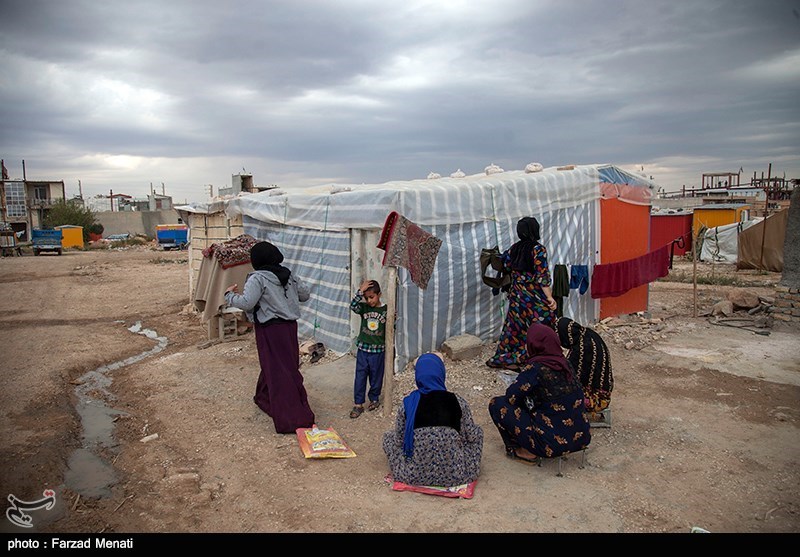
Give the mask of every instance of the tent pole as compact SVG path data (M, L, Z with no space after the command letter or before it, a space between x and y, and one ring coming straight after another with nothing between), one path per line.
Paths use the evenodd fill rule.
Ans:
M768 212L769 204L769 197L771 190L771 162L769 165L767 181L767 188L765 191L765 202L764 219L762 225L762 236L760 257L759 264L759 270L764 270L763 258L765 239Z
M697 254L698 242L699 234L693 233L693 246L692 250L693 260L693 317L696 318L697 316Z
M394 345L394 331L396 308L397 272L396 267L390 265L387 269L387 286L385 290L387 294L386 301L387 309L385 331L385 358L383 391L384 395L384 405L390 412L393 408L394 372L394 358L395 354Z

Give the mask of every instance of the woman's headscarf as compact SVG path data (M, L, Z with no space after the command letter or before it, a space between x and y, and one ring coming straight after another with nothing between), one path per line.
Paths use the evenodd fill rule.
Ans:
M291 273L289 269L280 265L284 258L282 254L278 248L269 242L263 241L253 245L250 250L250 257L252 266L256 270L263 270L273 272L279 280L284 288L288 282Z
M426 394L435 391L446 391L445 380L445 365L441 358L431 353L425 353L418 358L415 365L415 379L417 388L405 397L403 401L406 416L406 420L403 447L406 458L413 457L414 435L414 425L417 408L422 394Z
M511 264L512 269L520 271L533 271L535 267L533 259L533 252L534 246L540 241L540 227L538 221L533 217L524 217L517 222L517 234L520 240L513 244L510 250Z
M613 378L609 351L599 334L567 317L562 317L557 320L556 326L561 346L568 349L568 359L574 370L578 373L581 382L585 387L589 387L610 392L613 388Z
M527 363L538 363L546 366L555 371L563 371L571 374L570 366L563 354L558 335L555 330L551 327L535 321L528 329L526 340L526 345L528 356Z

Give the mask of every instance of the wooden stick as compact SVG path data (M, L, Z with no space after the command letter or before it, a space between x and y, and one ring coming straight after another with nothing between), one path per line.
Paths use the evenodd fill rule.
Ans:
M115 512L121 508L127 500L131 499L136 496L133 494L123 499L123 500L114 510L113 512Z
M387 271L386 303L387 307L385 331L385 362L383 392L384 394L384 406L391 412L393 405L394 373L394 329L396 309L397 272L396 267L390 266Z
M696 318L697 316L697 252L698 240L699 234L693 233L693 247L692 251L693 259L693 317Z
M762 222L762 231L761 248L759 262L759 270L764 270L763 258L765 241L768 211L769 209L769 199L771 191L771 162L769 166L767 182L767 188L765 191L765 198L764 219Z

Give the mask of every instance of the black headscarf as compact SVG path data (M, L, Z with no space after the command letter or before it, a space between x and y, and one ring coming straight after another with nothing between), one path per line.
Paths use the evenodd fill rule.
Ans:
M252 266L256 270L263 270L271 272L276 275L282 286L286 287L291 273L289 269L279 264L285 259L279 249L271 243L265 241L261 241L253 245L250 250L250 257Z
M520 240L513 244L510 250L511 262L512 269L519 271L533 272L535 268L533 257L533 252L534 246L540 241L540 229L538 221L533 217L524 217L517 222L517 234Z
M598 333L589 327L585 327L570 318L562 317L557 320L556 326L561 347L568 349L567 357L573 367L579 375L583 386L590 389L611 392L613 388L613 376L609 349Z

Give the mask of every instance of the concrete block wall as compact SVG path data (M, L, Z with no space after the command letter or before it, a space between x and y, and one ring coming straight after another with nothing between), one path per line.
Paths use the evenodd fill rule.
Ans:
M189 301L193 301L194 288L203 258L202 250L215 243L223 243L244 233L243 225L241 216L230 218L223 212L215 213L188 213L188 223L190 231L190 246L188 251L189 275L188 293Z
M105 211L95 213L95 218L104 228L103 236L127 233L133 235L145 235L154 239L156 232L156 225L163 224L178 224L179 215L174 209L155 211Z

